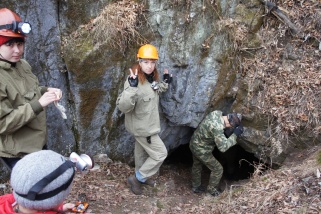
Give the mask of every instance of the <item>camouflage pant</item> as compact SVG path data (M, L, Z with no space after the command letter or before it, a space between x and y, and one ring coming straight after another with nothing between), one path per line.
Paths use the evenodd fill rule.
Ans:
M212 153L212 150L206 151L200 151L196 149L194 149L192 145L190 148L193 154L192 178L192 185L193 187L197 187L201 185L201 179L202 169L203 165L204 165L210 169L211 171L209 182L209 184L207 188L208 192L211 193L215 191L219 183L223 173L223 168L221 164L215 159Z

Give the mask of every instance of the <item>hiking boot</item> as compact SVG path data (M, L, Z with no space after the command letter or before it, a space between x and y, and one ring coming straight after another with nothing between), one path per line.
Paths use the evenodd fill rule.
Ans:
M220 191L216 189L212 190L210 191L212 192L208 192L213 196L216 197L221 194L221 191Z
M142 184L147 185L153 187L157 186L156 185L156 181L152 179L148 179L144 182L141 182Z
M200 187L193 187L192 190L194 193L198 193L205 192L206 188L202 186L198 186Z
M141 183L138 180L135 175L128 177L127 182L128 180L128 183L130 186L131 191L135 194L137 195L141 195L142 193Z

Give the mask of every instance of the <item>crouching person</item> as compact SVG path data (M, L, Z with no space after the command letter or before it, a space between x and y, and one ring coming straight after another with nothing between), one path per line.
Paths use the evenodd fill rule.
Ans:
M219 188L217 188L223 173L223 167L219 162L213 155L213 151L216 145L220 151L223 152L227 151L229 148L236 144L236 138L243 133L243 126L241 123L241 115L236 113L231 113L225 116L223 116L221 111L214 111L209 113L206 117L200 124L193 134L190 143L190 149L193 155L192 178L192 189L194 193L197 193L205 191L205 187L201 186L201 177L203 164L211 170L209 183L207 190L211 195L216 196L220 194Z
M14 193L1 196L0 199L0 213L12 214L15 213L36 213L34 214L42 213L51 214L64 213L73 208L76 204L63 204L63 201L66 199L70 192L75 172L74 164L70 161L65 159L62 155L50 150L42 150L27 155L17 162L12 171L10 182Z

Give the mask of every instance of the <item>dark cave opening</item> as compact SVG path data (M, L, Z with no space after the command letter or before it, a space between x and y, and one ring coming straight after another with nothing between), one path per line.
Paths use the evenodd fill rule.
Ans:
M223 167L223 178L234 181L242 180L247 179L255 172L256 167L260 164L260 160L254 156L255 155L246 151L239 145L235 145L227 150L225 153L220 152L217 148L214 149L213 154L216 159L220 162ZM178 165L188 167L192 167L193 160L191 152L189 148L189 144L184 144L175 149L174 151L169 154L164 163L165 164ZM205 166L203 172L209 174L209 171Z

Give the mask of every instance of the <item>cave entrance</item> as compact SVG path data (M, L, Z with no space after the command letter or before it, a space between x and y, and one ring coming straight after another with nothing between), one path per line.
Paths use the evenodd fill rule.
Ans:
M246 151L239 145L235 145L227 150L225 153L220 152L217 148L214 149L213 154L216 159L220 162L223 167L223 179L227 179L233 181L248 179L254 172L256 168L260 162L260 160L254 156L255 155ZM165 164L172 164L177 166L175 167L192 167L193 160L191 152L189 148L189 144L185 144L180 146L171 153L169 154L164 163ZM204 172L202 173L208 175L204 177L208 177L210 172L205 166Z

